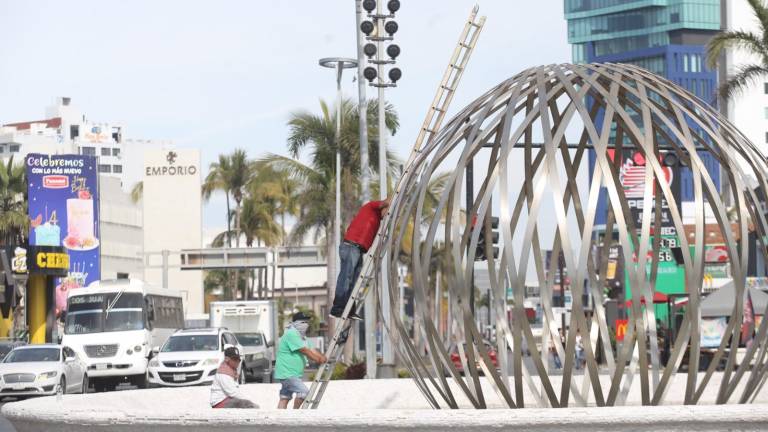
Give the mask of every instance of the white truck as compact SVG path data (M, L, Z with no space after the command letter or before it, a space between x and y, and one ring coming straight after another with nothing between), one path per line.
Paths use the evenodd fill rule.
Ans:
M223 327L234 333L243 348L243 367L245 371L246 379L257 380L264 382L271 382L275 360L274 347L277 337L278 318L276 300L251 300L247 301L222 301L210 303L210 327Z

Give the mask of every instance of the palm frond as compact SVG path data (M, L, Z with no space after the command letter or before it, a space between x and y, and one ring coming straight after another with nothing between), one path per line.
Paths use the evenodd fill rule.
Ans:
M739 67L737 74L730 77L720 87L718 91L720 95L723 99L729 99L744 92L750 85L752 85L761 79L768 77L768 67L762 65L752 64Z
M710 69L716 69L720 57L724 50L731 48L741 49L749 53L757 55L763 60L768 59L768 48L760 36L752 32L740 31L726 31L718 33L711 39L706 48L707 62Z

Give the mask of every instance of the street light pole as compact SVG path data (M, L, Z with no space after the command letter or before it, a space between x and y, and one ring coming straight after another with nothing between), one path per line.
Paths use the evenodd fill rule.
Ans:
M327 281L330 293L339 273L340 261L338 255L338 251L341 240L341 194L340 190L341 178L341 158L339 145L341 132L342 100L341 81L344 69L357 67L357 60L346 58L323 58L318 61L321 67L332 68L336 70L337 95L337 113L335 137L336 146L335 175L335 208L334 231L334 260L335 264L333 281Z
M384 69L384 63L379 61L377 65L377 72L379 80L378 93L378 105L379 161L379 198L383 200L387 199L388 194L387 179L387 170L386 147L387 131L385 117L385 102ZM382 260L381 283L381 297L382 313L385 317L385 319L389 319L390 311L388 271L389 267L389 254L385 254ZM382 366L386 368L394 369L394 354L388 338L382 337ZM380 37L386 34L383 19L377 19L377 33ZM381 59L384 52L384 47L383 38L377 39L377 53ZM382 1L377 1L377 15L383 15Z
M359 98L358 105L361 175L361 203L367 203L370 199L369 183L370 179L370 167L368 147L367 112L368 106L366 94L366 81L364 75L365 66L364 41L361 25L363 20L362 0L355 0L356 8L356 26L358 69L358 88ZM370 294L365 297L364 303L365 307L365 315L364 328L365 332L366 378L372 379L376 377L377 358L376 341L376 315L375 298Z

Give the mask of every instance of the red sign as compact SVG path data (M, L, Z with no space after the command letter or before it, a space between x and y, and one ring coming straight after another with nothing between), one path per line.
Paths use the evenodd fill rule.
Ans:
M62 175L48 175L43 177L43 187L49 189L63 189L69 187L69 177Z
M621 343L624 339L627 329L628 323L628 319L618 319L615 321L616 335L616 341Z
M710 263L725 263L729 261L727 247L724 245L714 245L705 249L705 262Z

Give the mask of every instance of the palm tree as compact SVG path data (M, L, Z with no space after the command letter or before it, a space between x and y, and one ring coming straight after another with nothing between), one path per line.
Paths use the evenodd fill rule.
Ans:
M207 202L215 191L224 191L226 200L227 220L227 245L231 248L231 235L234 231L236 247L239 247L241 234L240 223L241 204L244 197L245 190L253 175L251 164L248 160L246 152L241 149L236 149L229 155L219 155L218 161L211 163L208 174L202 186L202 197ZM236 207L234 214L234 230L232 229L230 221L231 212L230 203L230 194L235 201ZM233 280L228 294L230 298L235 299L237 288ZM240 276L235 275L235 281Z
M356 104L349 100L342 101L341 111L342 115L340 141L336 141L336 109L331 110L327 104L321 100L319 114L304 111L292 113L288 123L289 129L288 148L291 158L277 155L267 155L262 161L270 165L276 170L288 173L291 179L302 185L298 204L299 210L296 223L289 237L289 243L300 244L307 235L313 233L316 242L323 238L328 259L327 274L327 286L330 294L334 281L336 263L332 240L335 194L335 152L340 151L342 163L341 179L342 203L342 223L346 225L354 215L359 205L359 179L361 170L359 152L359 117ZM367 113L368 121L369 151L372 169L377 172L378 142L377 101L370 101ZM392 106L388 105L385 111L385 124L390 133L395 134L399 126L398 117ZM308 164L301 163L297 158L308 149ZM393 169L398 164L392 164L391 159L389 168Z
M751 85L758 81L768 77L768 10L761 0L747 0L759 25L759 33L741 30L729 31L723 31L715 35L707 45L707 62L710 69L715 69L722 53L727 49L740 49L759 58L759 63L740 65L737 69L737 73L720 85L719 94L722 99L726 100L743 92Z
M5 165L0 164L0 245L20 245L24 243L29 224L27 213L27 194L26 171L23 165L14 165L12 155Z
M245 151L241 149L235 149L231 155L219 155L219 161L211 163L208 174L202 186L202 196L206 202L216 190L225 192L227 214L228 232L232 231L229 216L231 212L230 205L230 195L235 200L236 206L234 217L235 227L234 227L236 247L239 247L240 233L240 210L246 187L250 182L253 175L252 168ZM228 238L228 246L231 247L231 240Z

